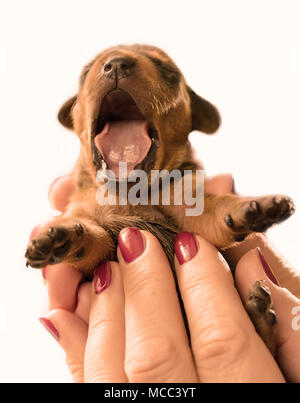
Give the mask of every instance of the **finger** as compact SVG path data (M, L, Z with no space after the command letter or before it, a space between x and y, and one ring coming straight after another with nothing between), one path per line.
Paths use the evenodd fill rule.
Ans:
M82 274L70 265L65 263L48 266L41 270L43 280L47 287L49 300L49 310L58 309L60 308L73 311L77 305L78 300L77 289L79 284L82 280ZM38 225L33 228L30 235L30 239L34 238L42 228L42 225Z
M80 318L87 324L89 323L90 306L91 302L91 286L90 282L86 282L84 283L78 287L77 296L77 302L76 307L74 313Z
M211 193L217 195L221 195L230 193L234 193L234 182L233 178L231 174L221 174L211 178L207 178L205 181L205 190L207 193Z
M48 331L55 338L66 353L66 361L74 381L78 383L84 381L84 373L83 368L85 347L87 338L88 329L85 323L75 315L67 311L60 309L51 311L46 317L40 319L40 321Z
M132 228L125 228L119 235L118 257L123 279L125 296L126 347L125 362L125 369L130 382L188 382L198 381L183 321L172 272L165 254L157 239L152 234Z
M232 276L229 267L216 248L199 236L195 237L188 233L180 233L175 240L175 250L176 254L175 265L178 282L185 308L190 328L192 348L196 363L200 382L277 382L284 381L283 377L273 358L257 334L244 309L234 285Z
M49 266L45 269L43 269L43 276L46 283L47 287L49 302L49 310L58 309L65 309L73 312L77 304L77 289L79 285L82 280L82 274L72 266L68 264L64 263L60 263L60 264Z
M82 277L79 272L75 270L72 266L65 264L57 264L59 265L45 266L41 271L43 279L44 284L48 286L49 306L49 310L59 308L70 310L73 310L77 304L76 303L76 290L80 281ZM37 236L43 227L43 225L41 224L35 226L32 230L30 234L30 240ZM66 284L68 285L66 289ZM59 274L62 273L62 276ZM66 283L64 284L64 280Z
M29 238L31 240L38 234L41 228L41 225L39 224L37 225L31 230Z
M270 264L280 286L286 288L297 297L300 298L300 277L296 270L292 268L288 262L277 252L274 247L264 234L253 234L244 241L235 246L224 251L223 255L229 263L234 269L237 263L245 253L257 247L259 247L265 257Z
M73 179L70 175L66 175L55 179L50 186L49 190L48 195L49 202L52 208L63 212L68 204L71 195L74 189L74 184Z
M85 362L85 382L128 382L124 370L125 340L124 307L124 295L121 275L119 267L116 262L106 262L95 269L94 280L91 287L91 304L89 324L89 333L86 347Z
M279 287L276 279L273 275L270 267L262 253L257 248L248 252L239 262L236 269L235 277L237 287L244 302L246 301L250 289L256 280L263 280L266 285L270 289L274 307L277 317L277 342L278 348L277 357L281 367L289 381L296 382L300 382L300 328L297 327L295 314L300 313L300 300L294 296L286 289ZM295 310L298 306L299 310Z

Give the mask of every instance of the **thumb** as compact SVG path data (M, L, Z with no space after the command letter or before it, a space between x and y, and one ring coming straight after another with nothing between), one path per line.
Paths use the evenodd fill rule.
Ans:
M235 189L234 182L233 178L231 174L220 174L210 178L206 178L205 183L205 188L206 192L211 193L217 195L222 195L230 193L235 193Z
M72 375L74 382L78 383L82 383L84 380L83 366L86 341L87 340L88 328L86 324L81 319L71 312L61 309L52 310L47 316L39 319L43 325L54 338L55 338L66 353L66 362Z
M65 175L55 179L50 186L48 193L48 197L51 207L59 211L63 212L66 208L70 199L71 195L75 189L74 181L71 175Z

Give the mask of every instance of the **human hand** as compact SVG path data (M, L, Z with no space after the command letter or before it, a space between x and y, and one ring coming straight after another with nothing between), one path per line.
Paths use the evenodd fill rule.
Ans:
M99 381L103 380L103 377L98 378L99 374L95 377L93 375L88 369L89 367L88 362L93 362L93 357L98 356L102 357L96 353L95 346L93 341L98 333L98 342L105 339L103 334L100 338L99 335L98 326L96 326L96 330L92 331L88 338L87 316L86 314L88 310L88 303L90 288L90 286L86 283L79 287L79 294L78 303L74 314L65 310L67 309L71 310L74 309L75 303L75 297L74 299L76 289L81 278L78 279L79 274L74 271L72 272L73 269L69 267L63 267L63 265L58 265L58 267L53 267L53 266L46 271L46 277L49 291L50 299L50 308L65 308L63 309L57 309L51 312L49 317L51 321L50 331L52 327L52 331L57 337L59 333L59 341L62 346L65 350L67 354L67 358L70 368L74 375L76 381L83 381L83 371L84 373L83 366L84 359L85 343L87 339L87 347L85 355L86 360L85 369L85 381ZM201 369L202 368L200 365L200 369L196 366L192 367L189 359L188 358L190 354L186 350L185 359L180 361L189 362L189 365L185 364L190 370L185 374L190 376L189 377L190 382L196 376L198 380L200 376L201 381L213 380L215 381L219 379L230 381L228 378L222 378L223 375L221 370L219 370L220 365L218 363L218 367L211 373L214 375L214 379L209 379L209 376L206 380L206 372ZM94 311L97 318L101 311L100 306L100 298L104 298L109 299L108 294L112 292L114 282L112 282L109 288L102 293L98 296L96 296L93 290L91 294L92 302L91 319L92 321ZM271 366L267 371L263 378L259 378L259 372L257 372L257 361L256 366L255 374L258 378L255 380L266 380L265 376L270 377L267 379L271 380L272 373L276 377L272 380L278 381L279 379L283 379L279 371L278 367L274 366L270 370ZM61 278L63 273L65 277L69 277L69 280L72 279L70 286L67 289L71 292L67 292L67 296L65 295L58 295L59 285L62 283ZM202 240L198 241L200 244L202 260L202 264L209 260L213 263L213 259L207 259L210 257L205 254L205 250L209 251L208 250L213 247L209 245L209 248L207 249L207 245L206 241ZM103 369L112 367L112 362L115 360L112 360L113 355L109 354L109 348L107 354L108 360L107 365L102 365L106 362L101 359L102 366L99 367L100 362L98 364L98 368L103 370ZM113 274L115 270L117 274L118 272L123 274L123 280L127 277L122 273L127 273L126 266L124 269L120 258L120 265L116 270L113 266L117 264L113 263L112 270ZM120 364L120 360L118 359L119 364L116 368L120 369L116 371L112 368L112 372L114 372L116 376L123 374L124 376L124 365L121 359L121 367ZM91 350L91 359L87 359L89 350L88 347L90 342L92 346ZM209 306L209 301L206 301L207 308L204 309L201 315L206 313ZM185 263L183 266L185 270L181 272L187 273L186 269L190 263ZM112 340L109 336L109 340L105 343L106 347L112 344L111 341ZM183 350L186 348L186 342L181 338ZM235 369L233 364L228 370L233 377L234 371L232 373L231 369ZM264 363L272 361L272 365L275 365L273 360L267 359L263 359ZM179 370L181 377L178 381L184 381L182 373L183 374L182 370ZM221 306L227 306L226 299L222 300ZM245 284L245 282L241 281L240 289L243 289L243 285L247 284L248 279ZM196 322L204 323L201 316ZM122 334L118 332L119 336L118 335L118 340L122 340ZM164 337L164 333L166 333L165 336L168 334L162 330L160 337ZM155 256L156 253L154 245L154 250L150 257ZM171 378L168 378L174 380L176 375L177 374L173 373ZM147 237L151 235L146 233L142 236L146 237L148 243L148 239ZM218 316L220 319L226 317L223 312L222 315ZM152 241L154 241L149 240L149 247L151 251ZM96 320L96 324L101 325L101 317L99 317L100 323ZM265 349L261 341L258 337L254 331L254 334L260 342ZM119 350L119 356L126 353ZM92 365L93 369L97 367L97 366L96 362ZM228 282L228 290L233 288L234 289L233 285L229 286ZM236 271L238 272L243 273L244 268ZM201 361L202 365L206 362L202 357ZM168 307L170 304L169 299L165 306ZM180 369L182 367L182 363L176 366ZM170 274L170 269L164 270L161 268L163 272L168 271ZM242 311L247 319L249 321L248 317L243 310ZM208 265L209 268L208 273L212 271L211 267ZM182 336L182 332L180 330L177 334ZM232 326L228 326L234 330L235 328L232 323ZM205 291L203 294L203 290L201 290L201 294L205 296ZM124 281L124 285L123 289L126 290L125 285L125 279ZM45 323L49 329L49 322ZM172 283L172 278L169 283L169 287ZM275 309L277 310L276 304L274 299ZM203 353L208 350L201 349ZM221 258L217 255L217 261ZM93 329L93 327L90 323L90 329ZM238 331L236 335L242 335ZM192 348L193 346L193 334L192 336ZM240 340L243 345L243 340L241 337ZM113 348L112 354L115 352L115 348ZM159 251L157 251L157 255L160 256ZM240 278L243 279L244 275L241 275ZM195 323L192 319L190 326L191 328L191 323ZM167 352L162 355L166 357ZM191 261L195 262L196 257ZM148 270L152 270L151 267L148 267ZM228 266L224 273L227 273ZM226 325L225 328L225 332L222 334L226 334ZM201 377L199 374L198 371L201 371ZM148 262L150 265L150 260L148 257ZM257 266L257 261L253 267ZM192 272L196 273L196 270L192 270ZM202 288L201 281L199 287ZM145 317L145 315L140 315L140 317ZM102 325L102 330L106 327ZM236 344L236 346L241 346L241 344ZM230 350L234 350L231 345ZM263 352L269 354L267 350ZM250 376L250 372L248 372L247 376ZM162 376L157 380L161 380L163 376ZM216 300L213 296L212 301ZM119 299L119 304L123 304L122 303ZM272 291L273 298L274 300L273 289ZM296 346L295 343L292 343L293 346ZM168 313L165 317L169 317ZM95 336L91 338L91 334ZM243 378L239 378L239 380L243 380ZM143 283L142 278L140 283ZM104 303L101 303L102 308ZM112 304L111 303L106 305L108 306ZM105 317L102 313L102 318ZM125 372L125 376L128 377L128 376ZM174 305L176 308L176 301ZM251 329L253 330L253 326L250 324L252 327ZM295 348L293 353L295 355ZM261 358L265 356L262 354ZM220 379L216 376L222 377ZM63 194L60 191L59 194ZM203 248L203 242L205 246ZM211 253L213 249L210 249ZM225 264L223 260L222 264ZM198 270L199 273L202 270ZM145 287L141 287L142 290ZM121 295L118 292L117 295ZM102 297L106 295L108 297ZM278 319L280 324L280 317L279 319ZM283 356L287 356L284 353ZM218 359L221 359L220 355ZM222 359L221 362L225 362ZM247 364L250 364L249 360ZM123 378L123 380L129 378ZM237 380L232 378L231 380ZM117 275L114 277L118 278ZM212 182L212 184L217 182ZM228 273L227 277L230 275ZM158 315L160 315L160 310ZM173 313L175 319L175 314ZM176 323L178 322L178 317ZM105 378L106 380L110 378ZM224 184L224 180L222 187ZM114 278L113 275L112 280ZM233 315L234 309L232 313ZM150 318L152 317L150 314ZM155 352L155 348L153 351ZM155 360L153 363L155 364ZM178 301L177 306L178 308ZM136 304L132 305L135 306ZM163 358L165 357L160 356ZM252 258L253 261L253 255ZM147 261L146 264L147 267ZM143 271L140 272L143 273ZM193 280L193 278L190 279ZM115 281L118 282L118 280ZM66 282L63 283L66 284ZM120 287L120 281L119 284ZM119 312L119 310L116 311ZM278 315L279 318L279 312ZM214 334L214 332L211 333ZM122 350L122 348L119 349ZM247 263L247 258L246 261ZM177 269L178 271L178 266ZM180 277L180 272L179 275ZM222 297L222 292L221 295ZM124 299L124 294L123 297ZM99 301L97 302L94 301ZM99 303L99 308L98 306ZM126 319L126 314L125 317ZM100 344L101 346L101 341ZM124 351L124 346L123 349ZM116 378L119 379L121 378ZM146 289L147 290L147 286Z

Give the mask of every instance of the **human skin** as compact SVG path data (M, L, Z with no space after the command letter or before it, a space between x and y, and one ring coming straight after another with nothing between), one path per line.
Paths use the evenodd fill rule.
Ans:
M75 382L269 382L300 381L300 330L294 330L292 324L296 317L291 310L300 306L300 277L272 250L264 236L255 236L226 253L226 259L235 267L235 283L227 263L217 249L202 238L186 234L180 234L175 243L175 269L191 332L191 348L188 342L169 264L158 241L148 232L126 229L121 232L118 250L118 263L110 262L108 268L96 267L94 282L83 284L81 274L65 263L45 268L43 273L49 296L49 312L41 321L66 352L66 360ZM243 304L253 283L262 279L271 291L278 320L277 331L278 349L275 361L256 332L244 309ZM73 188L70 177L66 176L57 180L51 187L49 194L50 203L55 208L63 212ZM229 193L232 189L232 179L230 175L222 175L206 181L206 190L218 194ZM265 255L280 286L274 284L266 275L258 252L257 245ZM129 262L123 257L135 255L135 259Z

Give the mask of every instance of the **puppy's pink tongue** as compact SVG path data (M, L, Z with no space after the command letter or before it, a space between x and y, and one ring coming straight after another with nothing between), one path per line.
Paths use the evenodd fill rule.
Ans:
M118 177L119 175L119 162L127 162L127 175L133 170L135 166L144 160L151 146L151 140L148 135L147 128L147 124L145 121L134 120L130 121L107 122L104 128L95 138L95 144L107 164L109 169Z

